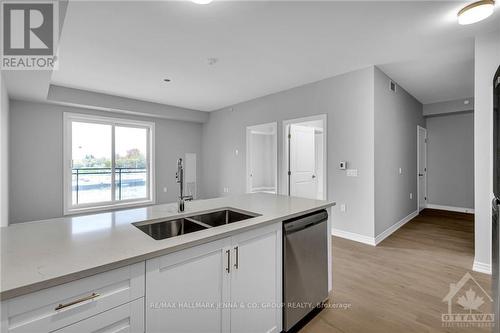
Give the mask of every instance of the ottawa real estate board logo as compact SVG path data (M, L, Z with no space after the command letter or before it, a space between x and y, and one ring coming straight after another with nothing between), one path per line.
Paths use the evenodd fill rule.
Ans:
M58 5L57 1L2 1L1 4L2 31L1 36L1 70L53 70L56 65L56 55L59 25L58 18Z
M493 306L493 300L488 293L474 278L468 271L459 282L450 284L449 291L442 301L447 304L448 309L447 313L442 313L442 325L445 327L454 327L469 328L474 327L478 328L483 327L494 327L494 314L492 310Z

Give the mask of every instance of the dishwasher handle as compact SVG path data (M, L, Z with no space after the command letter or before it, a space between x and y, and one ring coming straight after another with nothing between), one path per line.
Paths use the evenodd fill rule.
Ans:
M323 211L313 213L305 216L286 221L284 221L284 230L285 234L289 234L306 229L313 226L327 221L328 215L326 211L322 210Z

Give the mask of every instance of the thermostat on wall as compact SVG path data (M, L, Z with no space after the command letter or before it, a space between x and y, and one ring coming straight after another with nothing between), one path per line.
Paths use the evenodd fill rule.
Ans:
M345 161L340 161L339 164L339 169L342 170L346 170L347 166L347 162Z

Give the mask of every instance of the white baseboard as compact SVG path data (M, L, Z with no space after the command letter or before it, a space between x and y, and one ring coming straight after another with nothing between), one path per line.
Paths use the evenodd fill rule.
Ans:
M389 236L404 225L417 216L418 216L418 210L416 210L395 224L391 226L375 237L375 243L376 245L383 241L383 240Z
M355 233L345 231L333 228L332 234L335 236L362 243L370 245L375 246L375 239L372 237L367 236Z
M467 213L474 214L474 209L472 208L456 207L452 206L438 205L428 203L426 206L427 208L432 209L442 210L449 211Z
M478 272L487 274L491 275L492 273L491 269L491 265L474 260L473 266L472 270Z
M375 246L381 242L412 219L418 215L418 210L410 214L401 220L384 231L376 237L371 237L338 229L333 228L332 234L335 236L362 243L373 246Z

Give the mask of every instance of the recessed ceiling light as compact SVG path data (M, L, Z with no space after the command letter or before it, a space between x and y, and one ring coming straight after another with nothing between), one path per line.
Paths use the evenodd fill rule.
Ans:
M210 3L214 0L191 0L193 3L205 5Z
M468 5L462 9L458 13L458 22L462 25L466 25L478 22L488 17L493 13L494 9L495 1L493 0L481 0Z

